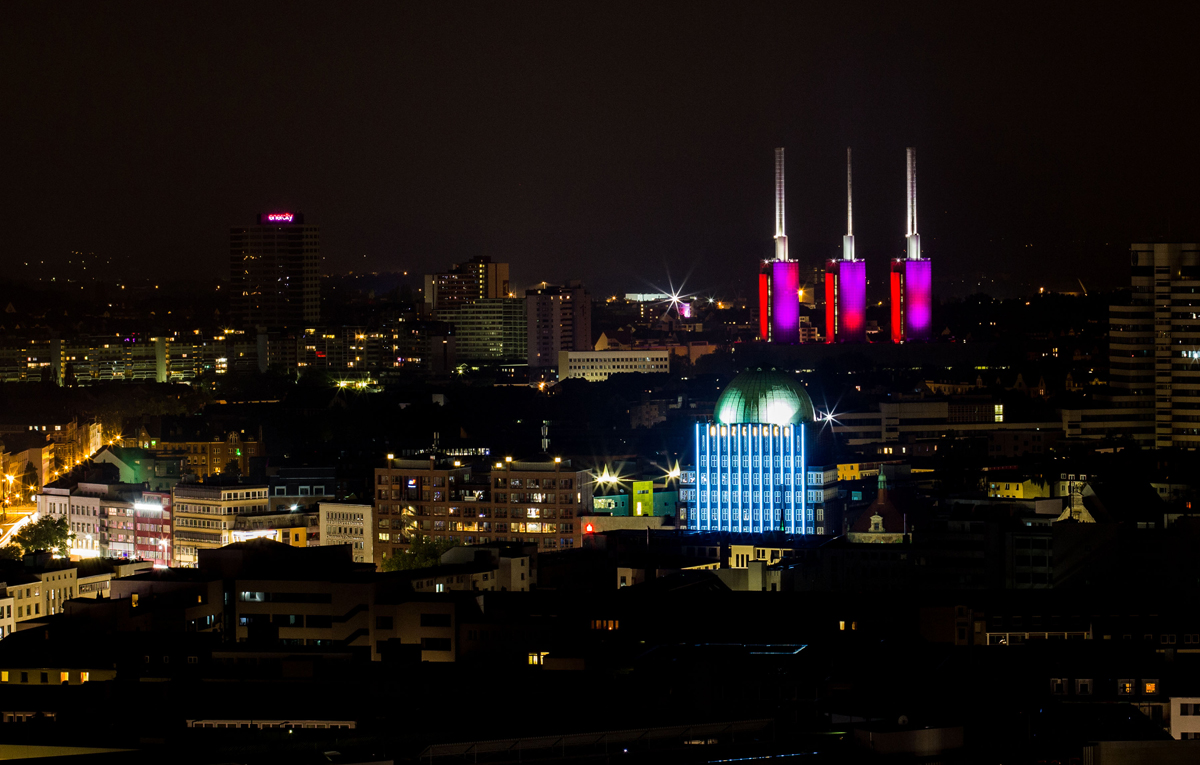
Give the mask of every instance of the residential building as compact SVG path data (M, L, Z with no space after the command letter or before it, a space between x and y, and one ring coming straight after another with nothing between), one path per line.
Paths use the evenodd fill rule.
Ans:
M321 546L346 545L351 546L354 563L374 563L374 509L372 505L332 502L319 502L319 538Z
M320 254L319 226L305 224L303 213L275 212L259 214L256 225L230 228L231 310L236 320L243 326L289 327L319 322L320 308L319 278Z
M1071 422L1078 423L1078 435L1122 434L1153 448L1183 447L1193 449L1200 445L1200 368L1195 367L1200 352L1200 243L1140 243L1131 245L1131 304L1110 306L1110 370L1112 395L1108 396L1109 411L1095 408L1070 415ZM1064 425L1069 417L1064 411Z
M511 297L509 282L509 263L493 263L489 256L478 256L466 262L452 267L449 272L425 275L424 299L426 307L439 318L445 312L452 311L471 302L479 300Z
M26 554L23 561L13 562L0 577L7 581L7 594L12 597L15 610L13 619L16 625L61 613L65 602L78 594L76 565L63 559L53 559L48 552L39 551Z
M571 378L583 379L592 382L602 381L615 374L636 373L667 373L670 368L670 350L638 350L621 351L560 351L558 355L558 374L559 380Z
M465 362L488 363L526 363L528 340L526 326L525 298L502 297L476 300L448 308L438 315L453 324L456 341L456 355L458 360Z
M591 505L592 476L589 471L573 467L569 458L543 462L506 460L473 465L439 455L425 459L388 459L386 467L376 469L375 529L373 558L377 565L387 556L406 549L409 537L417 534L437 540L450 540L467 546L498 541L523 541L545 550L579 547L582 531L578 519Z
M264 484L249 485L243 484L179 484L172 491L173 530L175 565L187 567L197 565L199 551L219 548L232 543L236 516L268 512L268 486Z
M177 451L158 450L152 451L145 449L106 444L91 458L95 462L113 464L119 469L119 482L130 484L144 484L153 489L168 492L181 479L185 462L183 455Z
M5 582L0 582L0 639L8 637L14 632L16 623L14 607L15 603L15 599L12 594L8 593Z
M261 440L240 430L230 430L224 433L202 434L181 426L173 428L152 428L142 425L137 428L137 432L121 439L125 447L137 447L154 455L156 473L158 460L169 462L180 459L183 474L202 478L227 474L231 462L236 464L239 475L247 475L250 471L250 460L264 453Z
M589 351L593 349L591 333L591 297L579 281L573 281L564 286L551 285L544 282L526 290L527 334L527 362L532 375L542 380L558 371L560 353L564 351Z

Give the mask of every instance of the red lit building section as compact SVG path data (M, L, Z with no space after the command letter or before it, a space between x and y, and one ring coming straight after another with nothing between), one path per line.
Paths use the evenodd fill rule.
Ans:
M897 259L892 261L890 279L890 332L892 342L899 343L904 341L904 277L905 259Z
M769 340L770 326L770 275L766 270L760 271L759 282L759 311L760 339L764 341Z
M825 343L834 343L837 335L837 304L838 282L838 261L828 260L825 278Z

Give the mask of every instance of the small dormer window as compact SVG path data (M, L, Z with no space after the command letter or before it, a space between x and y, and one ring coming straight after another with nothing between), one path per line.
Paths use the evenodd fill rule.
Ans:
M884 531L882 520L883 520L881 515L876 514L871 517L871 523L870 530L871 532L880 533Z

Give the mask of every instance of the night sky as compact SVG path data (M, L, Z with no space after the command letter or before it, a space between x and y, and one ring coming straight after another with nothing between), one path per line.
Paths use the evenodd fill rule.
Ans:
M983 289L999 293L1030 287L1102 289L1127 283L1127 245L1132 241L1200 238L1197 13L1180 4L1146 4L680 3L86 3L5 3L0 27L1 267L10 278L79 250L118 258L149 278L227 275L227 229L269 209L302 211L321 228L327 271L433 270L483 253L512 264L514 285L581 277L598 292L639 291L687 279L688 290L727 295L754 285L757 259L772 253L773 146L787 147L789 237L793 257L813 266L839 250L844 229L844 148L855 148L855 239L879 297L883 297L887 258L903 252L905 146L918 148L920 233L943 296Z

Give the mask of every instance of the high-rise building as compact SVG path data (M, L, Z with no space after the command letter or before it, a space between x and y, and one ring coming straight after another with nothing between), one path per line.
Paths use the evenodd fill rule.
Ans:
M851 150L847 148L847 233L843 239L843 255L841 259L828 260L825 278L826 343L865 342L866 278L865 262L856 258L852 222L852 181Z
M929 260L921 256L920 243L917 227L915 148L909 147L907 151L907 208L906 257L892 260L890 280L891 314L891 339L895 343L926 340L930 337L932 304L931 267Z
M1132 284L1130 304L1110 306L1110 332L1111 410L1108 417L1100 417L1101 412L1084 413L1080 420L1107 421L1109 432L1125 431L1134 439L1157 448L1179 447L1196 449L1200 444L1200 368L1195 367L1200 355L1200 332L1194 323L1200 301L1200 244L1190 243L1131 244ZM1083 427L1077 426L1078 435L1088 435Z
M694 425L694 469L682 471L683 498L688 504L686 523L689 530L746 533L815 534L824 521L826 502L836 500L837 469L810 465L811 434L807 432L815 417L813 406L802 385L785 373L757 370L740 373L719 397L712 422Z
M444 312L442 317L453 325L456 342L456 352L458 360L486 363L524 363L527 359L527 316L524 298L497 298L474 300Z
M591 328L591 297L579 281L572 281L563 286L556 286L543 282L526 291L527 333L527 357L531 375L543 375L557 370L561 351L593 351Z
M475 300L511 297L509 281L509 263L493 263L489 256L478 256L466 262L455 266L445 273L427 274L425 278L424 298L427 306L435 315L452 310Z
M775 232L774 240L775 248L774 258L763 262L760 269L759 282L759 309L760 339L778 344L795 344L799 341L800 265L789 258L784 221L784 148L775 148L776 201Z
M258 215L257 225L230 228L232 310L235 320L245 326L287 327L319 322L320 313L319 274L320 252L319 227L305 224L302 213L277 212Z

